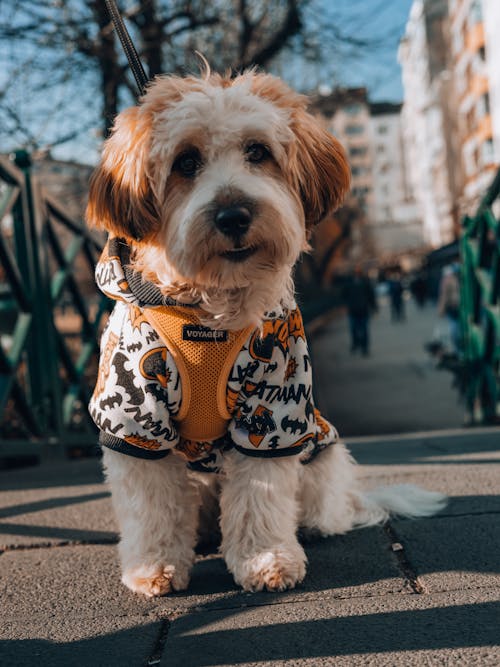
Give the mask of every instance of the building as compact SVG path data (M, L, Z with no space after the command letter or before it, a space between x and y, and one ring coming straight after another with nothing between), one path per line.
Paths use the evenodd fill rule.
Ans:
M373 208L371 216L371 224L373 228L373 234L378 250L390 254L423 246L422 224L409 179L407 163L402 133L401 104L376 103L370 105L370 113L372 156Z
M410 176L417 204L423 223L424 240L434 248L451 242L456 235L460 217L457 207L461 179L454 170L460 163L456 155L452 119L453 106L451 74L448 68L449 51L448 46L448 0L414 0L404 35L399 48L399 60L401 65L404 91L404 101L402 113L404 142L407 150Z
M456 97L457 123L456 129L463 175L461 206L463 212L470 212L474 210L488 187L500 162L500 71L498 67L500 60L500 3L496 0L449 0L450 20L450 42L452 73Z
M327 129L338 138L346 150L348 155L351 168L351 193L365 213L369 220L373 207L373 192L372 169L373 156L371 141L370 110L366 88L353 88L351 89L338 89L327 95L317 95L312 98L311 111L317 115L321 116Z
M350 89L338 89L326 95L313 96L311 110L322 117L326 128L340 140L348 155L352 176L350 205L355 203L362 215L352 230L351 237L353 248L352 259L372 259L420 247L424 244L421 221L416 207L407 173L406 161L403 151L400 114L401 106L387 103L370 104L365 87Z

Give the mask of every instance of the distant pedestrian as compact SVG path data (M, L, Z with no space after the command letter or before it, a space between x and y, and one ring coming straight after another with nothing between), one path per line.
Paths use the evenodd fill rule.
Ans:
M460 288L458 276L458 265L449 265L444 267L439 287L438 310L439 315L448 319L449 331L453 352L458 353L460 342L459 313L460 299Z
M351 354L359 350L364 356L368 356L370 351L370 342L369 321L371 314L377 310L375 292L370 280L364 273L361 266L357 265L353 276L346 284L343 291L343 299L348 311L351 340Z
M428 295L427 278L425 274L421 271L414 279L411 284L410 288L416 303L419 308L424 308Z
M388 282L389 288L389 294L391 309L391 318L393 322L399 322L405 320L405 313L403 297L404 293L404 290L400 274L395 272L390 278Z

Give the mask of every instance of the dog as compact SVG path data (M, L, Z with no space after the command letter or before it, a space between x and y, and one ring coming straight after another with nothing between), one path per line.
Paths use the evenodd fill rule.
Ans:
M307 559L297 531L324 536L345 533L353 528L383 523L391 513L412 517L431 515L444 505L444 496L408 485L363 492L357 480L355 463L332 425L314 407L310 361L302 321L294 297L293 268L301 253L309 249L308 239L314 226L338 207L349 188L350 174L346 154L337 140L307 111L307 99L271 75L247 71L233 77L211 73L208 68L198 77L157 76L137 105L120 113L91 180L87 213L88 224L106 230L110 237L96 270L97 284L116 304L102 338L98 379L89 410L100 430L104 465L121 534L119 546L123 583L133 591L152 597L187 589L197 541L220 529L222 555L237 584L247 591L291 589L305 578Z

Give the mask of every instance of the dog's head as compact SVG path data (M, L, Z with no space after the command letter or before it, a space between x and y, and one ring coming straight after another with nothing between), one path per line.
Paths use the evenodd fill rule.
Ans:
M110 138L106 141L102 160L91 181L87 218L90 223L131 241L135 247L155 247L165 263L165 269L159 272L196 286L225 289L243 287L255 281L272 280L269 273L284 266L291 267L307 244L308 233L315 224L339 206L349 185L349 171L345 155L339 143L306 110L306 98L297 94L276 77L248 72L234 78L208 74L203 78L158 77L149 87L140 104L119 114Z

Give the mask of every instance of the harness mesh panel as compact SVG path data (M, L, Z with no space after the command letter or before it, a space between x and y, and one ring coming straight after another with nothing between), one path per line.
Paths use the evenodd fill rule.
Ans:
M236 331L226 331L227 340L183 340L183 330L185 325L194 325L201 330L207 328L201 327L196 313L192 308L172 307L159 308L145 308L144 312L148 320L166 344L174 358L181 378L182 394L181 408L175 418L180 435L184 438L197 441L210 441L221 437L225 434L231 414L226 397L228 378L237 356L254 327Z

